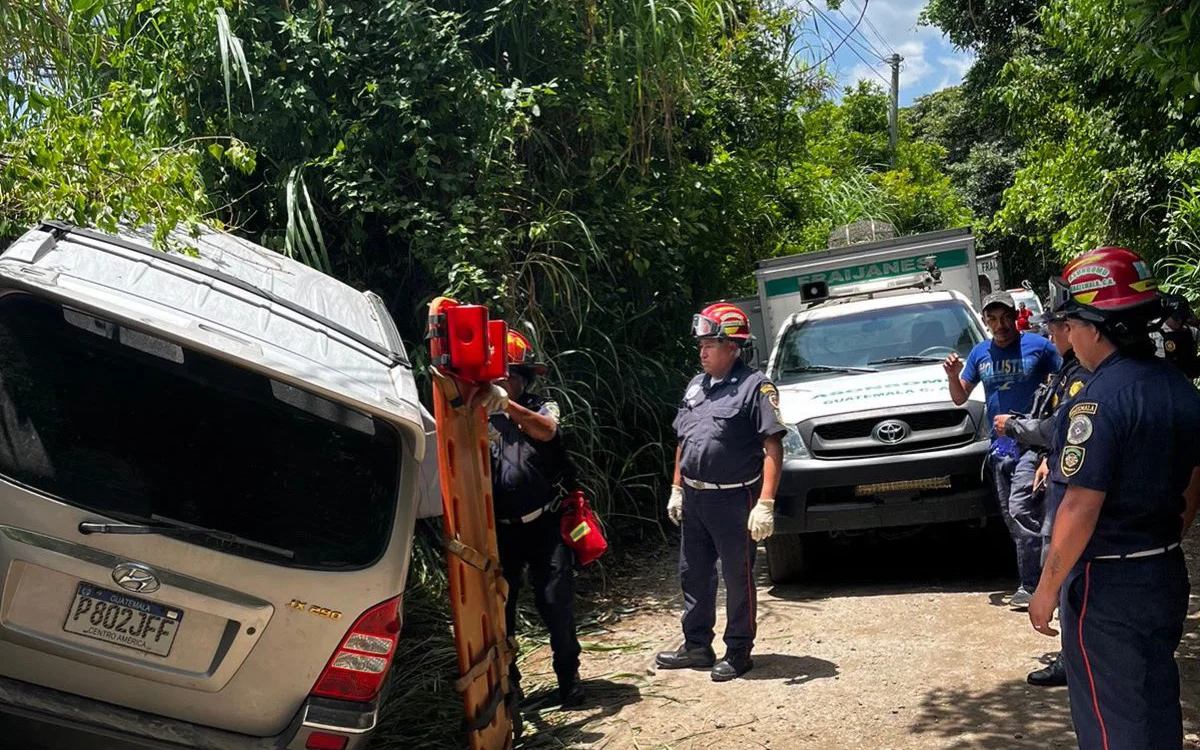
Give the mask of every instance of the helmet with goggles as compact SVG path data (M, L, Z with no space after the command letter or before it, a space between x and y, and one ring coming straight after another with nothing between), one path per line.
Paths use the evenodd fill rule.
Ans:
M708 339L729 340L747 343L751 338L749 319L743 311L735 305L725 302L720 302L708 306L693 317L692 330L694 336L699 339Z

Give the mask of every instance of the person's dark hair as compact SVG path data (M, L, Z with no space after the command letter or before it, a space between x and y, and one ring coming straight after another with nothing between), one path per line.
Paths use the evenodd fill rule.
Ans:
M1157 348L1150 336L1150 331L1161 324L1165 312L1163 306L1156 304L1141 306L1113 315L1098 327L1102 334L1113 343L1121 354L1128 357L1140 359L1154 358L1157 354Z
M1121 333L1110 335L1106 334L1122 355L1137 359L1151 359L1157 356L1157 349L1155 344L1148 333L1140 332L1136 333Z
M518 365L510 365L509 369L511 373L519 376L524 380L526 390L530 389L536 381L537 377L534 369Z

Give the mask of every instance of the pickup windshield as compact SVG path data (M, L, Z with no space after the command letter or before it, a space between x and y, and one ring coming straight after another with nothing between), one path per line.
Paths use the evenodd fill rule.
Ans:
M974 345L984 339L983 330L969 307L955 300L937 300L808 320L789 329L783 337L774 375L777 382L786 383L840 374L866 372L889 368L932 364L941 360L953 351L965 357Z
M10 293L0 298L0 478L96 513L95 521L113 518L203 546L280 565L322 569L345 569L369 566L387 550L396 510L400 449L398 434L383 422L209 356L23 295Z

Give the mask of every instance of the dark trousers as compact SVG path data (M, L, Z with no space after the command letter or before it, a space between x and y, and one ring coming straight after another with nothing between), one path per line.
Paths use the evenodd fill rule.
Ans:
M1181 549L1161 555L1131 560L1082 562L1071 572L1062 589L1060 618L1072 716L1080 750L1179 750L1183 742L1179 675L1174 655L1181 639L1188 606L1190 585Z
M748 517L755 501L751 488L731 490L697 490L684 486L684 492L681 547L679 571L684 598L682 625L686 644L690 647L708 647L714 641L718 584L717 562L720 561L727 594L727 618L724 641L729 652L748 656L752 649L756 631L756 591L753 575L756 547L747 530Z
M536 606L542 620L549 632L554 670L560 684L573 679L579 667L581 648L577 637L574 607L573 553L562 540L560 529L561 513L547 513L527 524L497 524L497 540L502 571L510 589L506 607L507 631L510 637L516 634L516 618L518 597L522 587L524 569L528 568ZM520 676L514 661L511 677L519 682Z
M1041 458L1036 451L1028 450L1017 459L994 455L989 457L996 496L1002 516L1015 545L1020 584L1031 593L1035 590L1041 575L1041 553L1042 545L1041 528L1044 512L1042 494L1033 493L1034 475Z

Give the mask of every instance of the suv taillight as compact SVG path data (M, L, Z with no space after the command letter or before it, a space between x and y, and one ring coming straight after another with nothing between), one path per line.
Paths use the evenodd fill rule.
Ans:
M311 692L312 695L342 700L364 702L375 698L383 686L394 657L401 624L399 614L400 598L396 597L377 605L358 618L334 653Z

